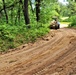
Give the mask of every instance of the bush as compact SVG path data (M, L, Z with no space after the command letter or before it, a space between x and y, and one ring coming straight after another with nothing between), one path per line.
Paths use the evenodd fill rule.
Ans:
M37 38L38 38L48 33L49 32L48 25L47 24L37 23L33 23L35 24L31 24L31 28L29 29L24 25L19 26L17 25L8 25L6 24L0 25L0 51L7 51L8 49L12 49L22 44L31 42L35 42Z
M71 27L74 26L76 26L76 16L72 16L71 19Z
M76 16L71 16L71 17L64 20L60 20L63 22L69 22L69 24L70 22L69 27L76 27Z

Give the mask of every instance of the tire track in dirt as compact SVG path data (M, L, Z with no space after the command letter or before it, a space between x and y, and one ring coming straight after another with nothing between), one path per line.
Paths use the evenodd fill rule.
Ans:
M65 64L69 62L76 57L76 47L73 47L76 45L69 47L70 48L66 51L64 52L66 53L60 53L59 56L55 57L55 60L53 57L54 61L53 63L52 61L52 64L45 68L43 72L40 72L42 73L38 75L44 75L48 74L51 75L51 73L57 72L55 73L62 71L63 70L63 66L65 66ZM61 74L56 74L59 75ZM63 75L62 73L61 75ZM65 73L64 75L66 75ZM76 44L76 43L75 42L75 44ZM69 52L69 50L70 50L70 51ZM72 56L72 57L71 58L71 56ZM74 63L74 65L75 65L75 64Z
M65 51L63 52L62 53L60 52L60 53L58 53L59 55L62 55L62 56L58 56L57 54L56 57L55 56L52 58L53 59L52 61L48 62L49 60L48 60L47 63L45 64L43 66L45 66L44 69L42 69L42 71L39 72L37 72L40 73L41 72L42 73L43 70L45 71L46 70L46 66L47 68L49 67L52 66L54 70L54 67L57 61L61 60L62 58L66 58L64 56L66 56L67 55L68 56L69 52L71 54L71 52L73 52L72 50L69 51ZM27 74L24 74L24 75L29 75L30 73ZM42 75L46 75L44 73ZM68 49L71 49L72 47ZM76 49L74 53L76 52ZM48 71L49 69L47 69ZM33 72L32 70L31 72ZM38 74L41 75L41 74ZM50 63L50 62L52 62ZM46 64L48 64L46 65ZM49 66L47 67L47 66ZM75 49L75 48L74 48ZM65 52L65 53L64 53ZM51 59L50 59L51 60ZM42 66L41 67L42 67ZM40 70L40 69L39 69ZM34 75L35 75L35 74Z
M47 47L50 47L49 45L51 44L51 42L47 43L43 45L44 46L44 49L42 50L42 52L41 52L41 49L42 47L39 48L38 46L37 49L40 49L40 51L41 53L38 54L38 56L36 56L37 54L36 53L38 53L39 51L38 52L36 52L37 50L36 49L33 49L33 50L31 49L31 51L34 51L35 50L35 53L34 54L30 52L31 53L31 55L29 55L30 56L30 59L28 61L25 61L27 63L27 62L30 62L32 58L31 57L33 55L33 57L36 56L35 58L39 56L39 54L41 54L41 53L44 52L44 49L46 50L47 49ZM49 44L48 46L46 44ZM23 52L21 53L22 55L24 54L22 54ZM46 45L47 47L45 48ZM8 57L5 57L8 58L9 56ZM23 63L22 65L24 65ZM54 41L55 39L53 40ZM23 55L26 56L26 55ZM24 57L22 59L24 58L25 59ZM21 61L24 62L24 61ZM24 51L24 52L26 52ZM36 54L34 55L34 54ZM56 40L57 41L57 40ZM50 44L49 43L50 43ZM20 53L19 53L20 54ZM16 56L15 56L16 57ZM11 57L12 58L12 57ZM4 58L5 59L5 58ZM28 59L28 58L27 58ZM3 64L3 63L2 63ZM21 63L20 63L21 64ZM10 64L11 65L11 64ZM17 64L16 64L17 65ZM18 64L19 65L19 64ZM6 66L7 66L7 65ZM5 68L5 67L4 67Z
M76 57L76 30L72 29L64 28L62 29L56 30L50 31L56 34L55 35L55 36L51 38L51 36L49 40L42 43L30 46L30 48L25 48L22 50L17 51L8 53L0 56L0 75L5 75L3 74L8 75L50 75L52 74L56 75L53 73L57 72L57 74L60 74L56 71L59 69L61 69L58 67L61 67L62 70L66 64L71 61ZM52 33L49 33L49 37L50 35Z

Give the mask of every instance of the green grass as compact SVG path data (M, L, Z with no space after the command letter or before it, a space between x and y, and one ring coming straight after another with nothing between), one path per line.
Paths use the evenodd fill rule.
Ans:
M68 24L68 25L72 22L59 22L62 24Z

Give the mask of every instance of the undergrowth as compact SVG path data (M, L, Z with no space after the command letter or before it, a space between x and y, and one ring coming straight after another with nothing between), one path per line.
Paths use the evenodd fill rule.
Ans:
M30 24L31 28L30 26L30 29L28 28L24 25L17 25L5 24L1 24L0 27L0 52L7 51L10 49L12 49L18 47L19 45L31 42L35 42L37 38L38 38L48 33L49 31L48 25L47 24L37 23L35 24Z
M65 22L69 23L69 27L73 27L76 28L76 16L72 16L68 18L62 21Z

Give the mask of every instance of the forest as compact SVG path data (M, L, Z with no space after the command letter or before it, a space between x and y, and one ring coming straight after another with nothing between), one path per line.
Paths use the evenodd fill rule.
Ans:
M29 42L33 43L38 39L36 38L40 38L48 33L49 33L50 30L48 26L49 26L50 22L52 21L52 17L55 16L57 16L59 20L59 21L65 23L63 22L69 23L68 27L72 27L76 28L76 0L68 0L68 4L64 5L61 3L57 1L59 0L0 0L0 52L9 51L7 50L15 48L21 45L27 43L31 43ZM64 18L62 17L68 17L67 19L63 20L60 18Z

